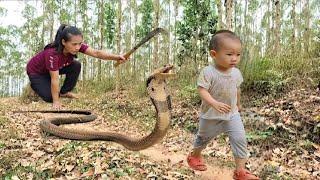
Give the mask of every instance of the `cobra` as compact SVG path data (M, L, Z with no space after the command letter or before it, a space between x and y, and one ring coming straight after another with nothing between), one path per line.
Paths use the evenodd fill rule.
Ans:
M70 111L66 110L62 111L27 111L30 112L59 113L65 113L78 114L82 116L77 117L57 117L45 119L40 122L40 127L43 131L54 135L63 138L75 140L95 140L112 141L118 143L122 145L126 148L133 151L138 151L149 147L157 143L163 139L167 132L169 128L171 119L171 99L167 87L166 80L170 77L174 76L174 73L170 73L174 66L170 65L166 65L162 67L155 70L148 78L146 82L147 90L149 96L155 108L156 112L156 122L154 127L151 133L145 137L137 138L133 138L126 135L118 133L118 132L85 130L65 128L59 125L68 124L89 122L94 120L98 117L94 115L89 111Z

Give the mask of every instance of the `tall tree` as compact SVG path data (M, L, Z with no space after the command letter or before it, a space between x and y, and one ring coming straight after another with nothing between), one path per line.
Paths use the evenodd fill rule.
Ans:
M275 55L279 55L280 51L281 53L280 44L281 40L280 38L281 34L280 28L281 30L281 8L280 10L281 5L281 1L279 0L273 0L274 8L275 6L274 13L274 45L274 51Z
M155 37L154 38L154 42L153 59L153 65L152 69L156 67L158 67L159 63L159 58L158 54L159 48L159 37L157 36ZM154 28L160 27L159 26L160 10L160 1L158 0L154 0L154 6L153 4L155 12L154 23Z
M118 18L117 23L117 28L116 30L117 34L116 41L117 53L120 54L121 50L121 32L122 28L121 30L122 20L122 2L120 1L118 1L117 18ZM120 66L116 69L116 80L117 78L116 85L116 92L119 92L120 86L121 88L120 77L120 71L121 69L119 67L122 67Z
M292 0L292 6L291 15L292 27L291 42L291 54L296 54L296 33L297 27L296 12L296 0Z
M89 40L88 31L89 33L88 26L89 26L88 11L87 0L81 0L79 3L79 13L81 14L82 26L82 30L84 39L86 43L90 43L87 41ZM85 82L87 80L88 72L88 60L87 56L80 56L82 60L82 80ZM83 85L85 84L84 82Z
M310 13L309 0L305 0L304 3L304 5L302 13L304 17L305 17L303 27L304 25L303 32L303 40L304 54L307 55L309 54L310 44L310 32L311 34L310 25Z
M99 8L98 21L100 33L100 40L99 47L100 49L104 49L104 38L105 40L104 34L105 28L104 15L105 13L104 2L105 4L104 0L100 0L99 3ZM101 61L98 61L98 80L101 81L102 79L102 66Z
M182 3L184 9L183 11L184 15L181 21L177 22L178 24L178 29L177 34L178 34L181 45L178 56L178 65L185 67L192 67L192 69L187 69L190 73L186 76L194 77L198 70L201 65L201 62L206 62L208 55L207 53L208 39L205 35L213 34L216 30L216 24L217 20L216 16L211 9L210 1L199 1L189 0ZM202 58L205 56L207 58ZM198 20L201 19L201 21Z
M218 11L218 29L223 29L225 28L225 24L223 22L223 13L224 15L223 10L223 2L222 4L221 0L215 0L215 3L217 7Z
M233 30L233 7L234 3L233 0L225 0L225 4L226 14L225 13L226 18L225 16L226 22L226 29Z

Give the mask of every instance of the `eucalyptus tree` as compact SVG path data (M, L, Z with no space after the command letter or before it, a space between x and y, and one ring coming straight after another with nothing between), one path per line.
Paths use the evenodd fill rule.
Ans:
M225 17L226 21L226 29L233 30L233 15L234 1L232 0L225 0L225 11L226 9L225 13L226 12L225 16L226 18Z
M156 67L158 67L159 63L159 58L158 54L159 48L159 38L157 35L155 38L154 36L154 41L153 56L152 65L153 63L153 68ZM154 25L152 26L156 27L154 28L159 27L160 10L160 0L154 0L154 5L153 3L154 11Z
M216 8L217 6L218 15L217 20L218 18L218 24L217 29L223 29L225 28L225 24L223 22L223 13L224 15L223 8L223 2L222 4L221 0L215 0Z
M172 41L172 30L174 25L171 23L175 23L174 22L172 19L173 14L171 13L172 11L172 1L170 0L164 0L161 4L162 9L161 10L161 16L164 18L160 18L160 20L162 19L160 26L168 30L169 34L168 32L167 36L162 36L162 43L160 43L160 53L159 55L161 59L160 58L161 61L167 63L165 64L172 63L174 58L173 58L172 54L174 41L173 43Z
M22 32L21 41L26 45L26 49L28 49L26 56L30 57L43 48L42 35L42 30L43 26L42 21L43 23L44 17L42 16L37 16L37 9L31 5L27 4L26 5L23 11L22 10L22 15L26 22L21 28Z
M304 3L303 9L302 10L302 14L304 18L304 22L302 26L303 26L303 46L304 54L307 55L309 54L310 44L310 36L311 32L310 23L311 18L310 7L310 2L309 0L305 0Z
M280 46L281 38L280 40L281 33L280 28L281 30L281 16L282 18L281 9L281 1L279 0L273 0L274 10L273 15L274 13L274 19L273 25L274 23L274 33L273 31L274 36L274 40L273 42L274 46L273 51L276 56L278 56L281 51Z
M199 66L203 66L203 64L208 64L208 44L210 35L216 31L217 17L214 11L214 4L209 1L211 0L186 0L180 3L183 7L183 17L181 21L177 22L178 24L177 34L179 38L181 45L179 50L178 59L178 65L180 66L191 67L191 69L188 69L192 78L198 73Z
M1 77L4 81L2 88L6 89L6 94L10 96L17 95L21 92L21 88L20 88L23 83L24 79L25 63L25 58L22 54L20 42L18 37L20 36L21 32L18 27L13 25L9 25L4 32L2 28L0 28L0 31L5 33L1 35L1 39L0 41L2 48L0 48L1 53L0 58L0 69L2 69Z
M117 4L118 5L117 10L117 16L116 33L116 41L117 53L120 54L121 52L121 33L122 27L121 29L122 21L122 4L121 0L119 0ZM121 85L120 79L123 79L121 78L120 77L121 73L120 70L121 70L120 68L116 68L116 92L118 92Z
M154 10L154 8L152 0L142 0L141 4L138 7L138 19L136 27L136 35L137 39L141 39L144 37L152 30L153 26L153 19L152 14ZM144 78L151 68L151 62L152 64L151 57L151 47L149 43L139 50L140 53L135 56L138 60L136 63L140 70L142 70L142 74L139 75L143 77L141 78ZM144 48L147 47L149 48Z
M76 23L76 18L75 13L72 13L72 11L71 7L77 7L73 5L74 1L72 0L57 0L58 6L59 21L60 23L69 24ZM72 24L75 25L77 24Z
M292 27L291 34L291 43L290 41L291 47L290 45L291 49L291 54L296 54L296 39L297 39L296 35L297 27L298 27L297 20L296 15L297 17L296 8L297 0L292 0L291 15L291 20L292 24L291 29Z
M89 44L91 39L90 40L89 30L90 32L89 23L90 19L88 15L88 1L86 0L80 0L78 4L78 12L81 18L79 20L81 23L82 30L84 42ZM80 53L79 57L82 62L82 79L84 83L82 84L84 85L87 78L89 76L88 73L89 66L88 65L88 57L81 54Z
M53 0L44 0L42 1L42 5L43 11L42 9L43 14L42 29L42 42L43 46L48 43L51 42L53 42L55 33L54 31L55 15L54 11L58 8L56 2Z
M115 29L116 11L112 5L111 1L105 2L105 0L100 0L98 4L99 4L98 8L99 8L97 16L98 16L98 28L100 32L99 41L99 48L102 49L106 49L104 48L110 49L114 49L115 39ZM103 74L106 74L102 73L103 69L102 66L101 61L98 61L98 78L100 81L103 77ZM109 72L107 73L111 74L110 69L109 67Z

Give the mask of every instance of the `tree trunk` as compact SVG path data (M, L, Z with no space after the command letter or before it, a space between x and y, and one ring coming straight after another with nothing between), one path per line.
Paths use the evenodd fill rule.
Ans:
M82 19L82 28L84 39L88 38L87 33L88 35L88 22L87 7L81 7L81 12L80 12ZM88 61L87 56L83 56L82 71L82 79L83 83L82 84L84 88L87 78L86 78L88 75L88 71L87 73L88 67ZM81 5L79 6L84 6L82 5L83 1L81 1ZM85 3L87 3L86 1Z
M175 11L173 12L175 12L174 17L174 40L173 55L173 62L171 63L176 64L175 60L177 59L176 56L177 56L176 51L177 53L177 32L176 34L177 30L177 21L178 11L179 5L178 1L174 1L174 7Z
M275 9L274 13L275 17L274 22L274 51L276 56L278 56L279 55L281 51L280 46L280 36L281 16L281 12L280 7L281 1L279 0L273 0L274 5Z
M153 65L151 69L155 69L154 68L159 66L159 58L158 54L159 48L159 36L157 36L153 38L154 40L154 44L153 59L150 63L154 64ZM159 0L154 0L155 14L154 24L154 28L160 27L159 26L160 9L160 4Z
M233 28L233 21L232 23L233 17L233 0L225 0L226 17L225 20L226 18L226 29L231 30L232 32Z
M117 44L116 47L117 45L117 53L120 54L121 50L121 32L122 16L122 5L121 1L122 0L118 1L118 8L117 15L118 19L117 30L117 36L116 40ZM121 89L120 74L120 70L121 64L120 67L119 65L117 69L116 67L116 91L117 95L119 92L120 87Z
M100 11L98 19L99 19L98 21L100 29L100 40L99 47L100 49L104 49L103 41L104 39L104 16L103 18L104 14L104 0L101 0L100 2L100 6L99 11ZM102 79L102 63L100 59L98 62L98 81L101 81Z
M296 14L295 9L296 11L296 0L292 0L292 7L291 14L292 28L291 43L291 53L292 55L296 54L296 31L297 27Z
M223 10L221 0L215 0L217 6L218 12L218 30L225 28L225 26L223 22Z
M136 0L130 0L132 1L132 5L131 6L133 9L133 18L134 16L133 22L136 22L138 18L138 9ZM136 57L135 52L131 58L132 60L133 58L133 68L134 80L137 80L137 74L138 76L137 70L138 72L137 64L135 58ZM137 34L135 26L134 26L132 35L133 37L132 36L133 41L131 42L134 43L130 46L132 47L134 46L137 35Z
M304 51L304 55L308 55L309 54L310 44L310 15L309 0L305 0L305 4L303 10L303 16L305 17L305 21L303 37Z

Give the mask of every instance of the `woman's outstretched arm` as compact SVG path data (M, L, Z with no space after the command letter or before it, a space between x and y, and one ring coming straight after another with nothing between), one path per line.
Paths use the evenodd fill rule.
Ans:
M122 55L118 55L106 52L107 51L102 50L98 50L88 47L84 53L84 54L97 58L104 60L114 60L119 61L123 62L121 61L126 61L127 59Z

